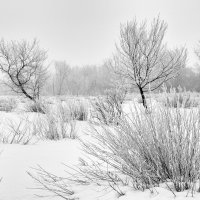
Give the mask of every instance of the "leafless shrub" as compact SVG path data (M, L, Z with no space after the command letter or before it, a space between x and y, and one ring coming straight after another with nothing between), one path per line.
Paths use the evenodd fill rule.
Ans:
M92 116L93 118L99 120L97 121L105 124L107 125L112 124L118 123L116 122L120 119L122 112L122 104L125 98L126 94L127 93L121 90L110 90L108 91L107 92L106 97L98 97L98 99L93 103L92 101L93 109Z
M69 99L62 102L58 102L57 111L64 121L68 122L72 120L85 121L88 119L88 106L86 102L87 101L81 100Z
M40 138L52 140L58 140L66 138L75 139L77 138L76 125L76 121L74 120L70 120L62 113L64 112L57 112L51 111L53 112L48 111L44 117L45 118L39 118L39 120L37 123L38 134Z
M46 103L41 101L34 101L36 102L32 102L26 105L26 108L25 108L27 112L33 112L45 114L46 113L48 108Z
M161 98L161 102L162 102L164 106L169 107L178 108L176 107L188 108L197 107L199 104L197 100L191 95L191 93L184 90L180 87L179 87L177 92L175 88L170 88L170 90L168 93L165 88Z
M59 197L66 200L74 200L76 199L72 197L74 193L75 192L71 190L69 185L66 184L64 179L61 177L55 176L55 175L48 172L41 167L40 166L36 169L34 169L36 173L36 175L32 173L28 172L29 176L33 178L36 182L40 184L39 190L44 190L49 192L53 194L52 196L57 197ZM42 197L44 196L39 196ZM49 196L51 196L50 194Z
M113 190L119 195L117 196L122 196L125 194L121 188L120 187L120 183L124 185L125 185L125 182L119 177L111 171L108 171L110 170L103 168L107 171L102 170L101 168L101 164L99 163L93 163L92 168L94 170L87 171L81 167L72 167L65 165L68 170L67 172L66 170L66 177L60 177L54 174L52 174L48 172L39 166L38 168L34 169L34 173L30 172L27 173L32 177L32 178L38 182L41 187L37 188L38 189L42 190L46 190L52 193L60 196L61 198L66 199L70 198L68 197L74 194L72 187L72 186L77 185L83 185L87 186L92 183L96 184L99 186L105 187L109 187ZM87 164L84 165L87 166ZM86 161L81 161L84 162Z
M71 182L85 185L95 183L100 186L108 186L115 190L119 195L123 195L123 186L127 185L137 190L141 190L150 189L152 192L154 187L164 182L168 189L175 195L174 189L177 193L189 189L193 195L196 190L196 184L200 176L200 119L200 110L191 110L179 108L175 109L160 107L148 114L145 112L135 107L134 111L131 116L122 116L118 122L118 125L110 127L103 124L99 126L93 125L92 140L88 141L82 141L83 149L88 156L89 160L81 159L81 166L75 167L68 167L66 180ZM172 182L172 187L167 182Z
M72 120L87 121L88 117L88 109L86 104L82 101L68 101L67 103L68 105L70 117Z
M81 166L73 167L72 167L65 165L68 169L68 170L73 172L68 173L69 176L66 179L72 184L76 183L74 184L88 185L92 183L96 184L96 185L105 187L109 187L117 193L119 197L125 195L121 186L126 186L128 183L126 178L125 180L123 175L123 177L119 175L116 170L115 170L107 165L106 165L100 161L94 162L93 160L89 159L89 161L83 160L85 159L80 158L80 160Z
M189 189L194 193L194 187L200 175L200 162L199 158L200 154L200 120L199 112L190 110L184 111L180 109L172 110L164 108L159 108L158 110L148 114L141 112L136 109L134 114L132 114L133 119L121 119L118 125L112 129L102 125L101 130L97 129L93 132L94 141L90 142L83 142L84 147L84 151L94 158L109 166L119 176L126 178L131 186L136 189L141 190L149 189L162 183L170 180L173 184L174 188L177 192ZM83 172L88 175L94 174L92 175L97 178L104 173L96 171L97 175L94 172L93 166L88 165L87 169ZM99 166L97 162L95 160L96 166Z
M72 121L71 115L69 110L68 105L67 103L63 104L65 103L62 103L62 101L58 101L57 104L56 109L56 113L63 122L67 122L68 123L71 119Z
M52 114L46 114L46 118L41 120L42 121L38 122L38 126L40 126L40 132L37 134L42 138L43 138L51 140L59 140L67 137L65 135L66 131L66 127L65 124L59 121L56 117L56 115Z
M8 131L4 133L4 132L1 133L0 138L0 139L2 143L13 144L21 144L25 145L29 144L32 140L34 135L36 134L34 130L35 130L32 125L30 121L27 120L29 119L22 119L18 124L11 121L7 124L8 128Z

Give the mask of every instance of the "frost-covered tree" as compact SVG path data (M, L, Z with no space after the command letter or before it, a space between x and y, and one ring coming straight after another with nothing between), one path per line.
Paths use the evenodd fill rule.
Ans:
M0 69L6 77L6 81L4 83L13 91L18 94L22 94L26 97L34 101L39 98L41 90L42 89L47 78L47 67L45 66L45 62L47 58L47 52L39 48L38 42L36 39L31 43L24 40L19 42L16 41L6 42L2 39L0 42Z
M158 88L165 82L174 77L178 74L180 69L185 66L186 59L187 55L186 53L186 49L182 48L177 48L173 50L168 49L166 45L162 42L167 28L167 24L163 21L161 21L157 16L153 21L149 29L146 22L139 25L136 20L128 22L125 24L121 25L120 32L120 43L117 47L117 52L114 57L112 65L116 74L123 78L127 79L129 84L130 84L138 89L141 95L142 101L145 108L147 107L146 101L144 93L150 90L152 91Z

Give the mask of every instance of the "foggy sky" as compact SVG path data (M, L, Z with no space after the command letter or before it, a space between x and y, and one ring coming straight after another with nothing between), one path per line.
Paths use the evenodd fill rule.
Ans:
M138 21L146 19L150 22L155 17L159 14L161 19L165 20L168 24L167 33L165 39L168 43L170 47L186 46L189 51L188 65L192 66L197 60L193 52L200 38L200 0L4 0L0 0L0 38L7 40L16 40L25 39L30 40L37 37L40 42L40 46L48 51L49 61L60 60L64 60L71 65L101 64L107 58L111 56L115 49L115 44L119 38L120 23L123 23L136 17Z

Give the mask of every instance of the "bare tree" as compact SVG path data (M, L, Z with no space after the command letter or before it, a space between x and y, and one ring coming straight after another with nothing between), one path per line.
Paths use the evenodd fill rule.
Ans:
M47 67L44 65L47 58L47 52L39 48L38 42L35 38L32 43L30 43L24 40L19 42L16 41L6 42L2 39L0 42L0 70L5 74L7 79L4 83L16 93L24 95L31 100L35 101L40 96L40 91L44 85L45 81L47 77Z
M176 76L181 68L185 66L186 58L187 57L186 50L183 48L171 50L168 50L165 44L163 44L163 40L167 27L166 23L158 18L154 19L149 29L148 30L146 22L142 24L138 25L136 21L127 22L125 25L121 25L120 34L120 45L116 46L118 51L114 57L114 61L112 65L116 74L123 78L127 79L132 86L137 87L141 95L143 104L146 109L147 107L146 101L144 93L150 90L152 91L156 89L168 80Z
M64 86L66 83L66 81L69 75L70 70L70 66L68 64L67 65L65 61L58 61L60 62L55 62L55 67L56 73L55 75L56 79L55 83L56 85L57 95L61 95L63 92Z

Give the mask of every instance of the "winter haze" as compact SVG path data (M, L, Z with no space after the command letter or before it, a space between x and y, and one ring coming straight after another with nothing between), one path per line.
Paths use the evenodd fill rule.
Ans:
M49 61L58 60L66 60L68 64L75 65L100 64L114 52L115 44L119 38L119 31L120 23L124 23L129 20L136 18L140 21L146 19L151 20L159 14L161 18L168 23L168 29L165 39L170 46L182 45L187 47L189 51L189 56L188 60L192 66L196 61L193 51L199 38L200 32L200 26L199 22L200 14L199 10L200 4L199 0L167 0L113 0L33 0L20 0L16 1L8 0L6 1L1 1L1 10L0 14L1 24L1 31L0 36L7 40L16 39L25 39L29 40L34 38L38 38L42 47L48 50Z

